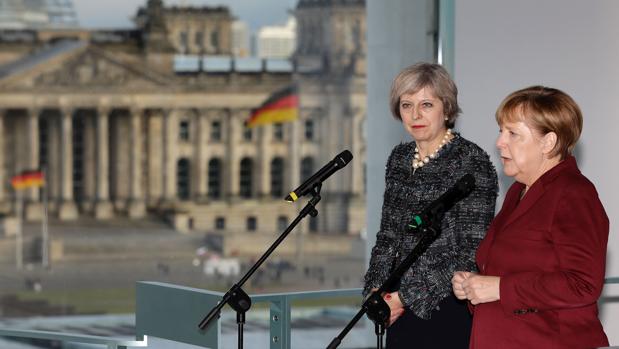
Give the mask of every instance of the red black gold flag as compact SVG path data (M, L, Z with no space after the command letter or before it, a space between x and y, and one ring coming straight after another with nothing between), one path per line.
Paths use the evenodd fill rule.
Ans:
M298 117L298 111L299 101L298 90L295 85L290 85L283 89L279 90L274 93L259 107L253 110L250 116L245 122L245 127L252 127L258 125L290 121L295 121Z
M20 174L12 177L11 182L12 186L16 189L21 189L33 187L40 187L44 185L44 176L42 171L38 170L32 170L28 171L24 171Z

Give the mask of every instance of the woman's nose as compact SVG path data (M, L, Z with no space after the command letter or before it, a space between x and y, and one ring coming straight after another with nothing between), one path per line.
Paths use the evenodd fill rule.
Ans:
M500 133L496 140L495 144L498 149L499 147L499 149L505 146L505 144L502 133Z

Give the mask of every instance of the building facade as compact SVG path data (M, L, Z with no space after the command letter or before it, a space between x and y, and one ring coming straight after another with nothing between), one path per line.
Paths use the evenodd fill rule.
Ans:
M352 163L324 183L318 218L306 220L299 229L304 232L356 234L363 230L365 209L363 121L365 117L364 22L364 1L311 1L311 7L301 0L294 15L313 26L317 3L335 15L320 19L327 37L340 32L342 18L356 29L345 29L360 42L340 49L314 50L313 44L300 42L290 66L265 60L231 57L231 15L226 8L166 8L161 0L150 0L136 15L136 29L99 31L73 30L58 31L32 30L0 32L0 196L0 214L15 216L15 194L9 179L25 169L45 168L47 185L44 190L30 189L24 194L26 219L40 220L43 202L48 202L49 213L63 220L74 220L85 214L103 220L125 215L137 219L153 215L165 216L180 230L269 234L282 231L297 215L303 206L282 201L286 194L342 150L348 149L355 155ZM242 123L272 92L292 83L300 85L300 119L291 123L269 125L248 129Z

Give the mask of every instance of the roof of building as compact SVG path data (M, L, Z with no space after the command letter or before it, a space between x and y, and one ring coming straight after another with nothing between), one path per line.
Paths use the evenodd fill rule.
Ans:
M50 44L37 51L32 54L20 59L4 65L0 67L0 79L4 78L4 77L22 72L51 59L63 54L85 47L88 44L82 41L65 40Z

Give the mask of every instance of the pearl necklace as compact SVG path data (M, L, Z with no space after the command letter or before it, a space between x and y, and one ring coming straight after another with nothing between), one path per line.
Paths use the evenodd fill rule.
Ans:
M425 164L429 163L431 159L437 158L439 152L446 144L450 142L452 134L451 128L447 130L440 144L436 150L432 153L422 159L419 153L419 149L416 145L414 152L413 165L413 172L418 168L422 168Z

